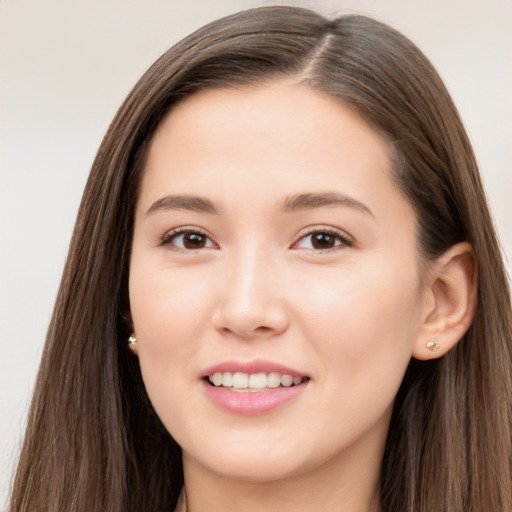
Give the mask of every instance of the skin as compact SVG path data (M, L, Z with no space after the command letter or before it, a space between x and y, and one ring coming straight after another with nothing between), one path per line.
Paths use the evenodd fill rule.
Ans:
M150 398L164 425L182 447L188 510L326 510L363 511L376 510L379 470L393 402L411 356L431 357L423 344L443 323L436 304L450 308L451 300L437 301L436 290L445 291L420 264L413 209L394 184L387 142L347 106L334 99L286 80L251 89L202 91L175 107L157 130L150 147L137 204L129 284L131 314L143 378ZM205 368L226 361L252 361L259 358L292 367L311 379L303 392L293 400L263 415L245 416L222 410L203 393L201 377ZM342 203L281 211L288 197L308 193L335 193L351 199ZM170 195L198 196L213 202L219 212L191 211L159 200ZM325 247L314 243L314 232L334 232ZM199 233L195 238L173 231L180 228ZM461 274L472 272L466 262ZM189 241L199 241L198 249Z

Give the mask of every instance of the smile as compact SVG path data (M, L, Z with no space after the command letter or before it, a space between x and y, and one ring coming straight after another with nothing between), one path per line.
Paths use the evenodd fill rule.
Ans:
M238 415L251 416L265 414L279 408L287 403L294 401L300 396L307 391L311 383L311 378L298 371L273 362L256 360L248 362L226 361L211 367L205 370L200 381L202 390L211 402L225 411Z
M303 381L307 380L307 377L293 376L276 372L265 373L263 372L251 374L240 372L216 372L208 376L208 380L214 387L222 387L237 392L260 392L281 387L290 387L300 385Z

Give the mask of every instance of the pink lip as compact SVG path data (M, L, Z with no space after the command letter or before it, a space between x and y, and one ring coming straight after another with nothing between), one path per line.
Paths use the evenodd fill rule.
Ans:
M294 399L305 391L310 381L306 380L299 385L263 390L259 392L236 392L225 388L213 386L207 381L207 377L217 372L241 372L251 374L264 372L265 373L276 372L288 375L306 377L302 373L279 364L261 360L255 360L250 362L226 361L205 369L200 382L203 391L212 402L223 410L240 415L253 416L267 413Z
M306 375L298 371L279 364L263 360L256 359L252 361L226 361L207 368L203 372L201 377L204 378L219 372L241 372L249 374L277 372L281 374L291 375L293 377L298 376L305 377Z
M229 412L241 415L250 416L265 414L294 399L304 391L309 381L303 382L302 384L290 387L283 387L257 392L241 392L231 391L225 388L212 386L205 380L201 380L200 384L204 392L211 401L221 408Z

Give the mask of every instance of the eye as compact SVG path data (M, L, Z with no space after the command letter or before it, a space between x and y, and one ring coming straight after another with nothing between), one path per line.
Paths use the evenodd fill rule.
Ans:
M293 248L308 249L324 251L334 249L345 246L349 247L353 245L352 241L350 239L339 232L332 230L321 229L313 231L301 237L293 246Z
M217 246L206 234L196 229L180 228L167 233L162 240L161 245L169 246L173 249L182 250L196 250L208 248L216 248Z

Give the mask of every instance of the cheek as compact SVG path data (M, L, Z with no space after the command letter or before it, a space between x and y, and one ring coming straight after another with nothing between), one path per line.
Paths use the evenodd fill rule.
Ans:
M316 271L301 273L295 287L290 282L290 299L301 304L300 308L308 326L315 329L321 336L337 338L342 343L358 338L363 345L380 341L383 343L392 336L398 340L407 332L414 331L417 326L421 307L421 294L419 276L415 265L404 263L400 265L380 264L330 269L320 274ZM378 340L373 338L372 334L380 331L381 335Z
M194 335L194 331L199 330L204 324L204 316L212 300L212 288L209 284L208 279L201 279L192 271L187 271L154 267L146 268L136 260L132 262L132 271L129 284L130 304L136 335L144 343L146 342L156 346L161 344L168 345L173 344L174 340L181 340Z
M135 254L132 260L132 270L129 283L130 303L135 333L138 340L138 355L144 382L152 402L170 401L169 390L181 385L176 378L178 368L186 374L193 374L190 366L196 347L192 340L199 338L203 323L201 309L205 305L198 299L204 291L194 282L180 277L180 273L161 269L157 263L151 262L147 263Z
M363 273L354 268L327 275L322 280L310 279L309 283L301 282L301 288L310 292L301 296L301 327L308 339L315 340L314 349L322 365L321 372L330 374L332 378L329 382L339 387L338 392L343 394L347 391L347 399L358 394L355 390L361 390L358 396L367 395L362 390L387 388L387 395L393 396L399 386L410 358L419 323L421 310L421 298L418 272L412 263L407 269L407 264L399 266L366 266ZM346 382L351 382L350 391L343 386Z
M181 281L176 273L172 276L158 268L143 268L135 261L129 282L130 303L135 333L138 340L138 357L144 383L149 397L158 415L168 429L173 425L174 411L181 410L185 406L181 397L187 396L187 385L195 377L192 363L197 346L193 341L200 336L200 311L197 299L197 289L189 282Z

